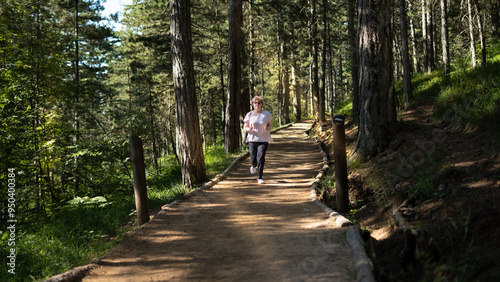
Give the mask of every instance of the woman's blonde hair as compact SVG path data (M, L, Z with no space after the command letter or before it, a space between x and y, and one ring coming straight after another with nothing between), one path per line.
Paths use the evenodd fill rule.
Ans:
M263 106L264 104L264 99L262 97L258 96L254 96L251 101L252 103L252 104L257 100L261 101Z

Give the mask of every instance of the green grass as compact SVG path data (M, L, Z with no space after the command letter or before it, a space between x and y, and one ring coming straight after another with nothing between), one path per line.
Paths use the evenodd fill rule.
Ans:
M469 61L465 60L458 60L452 66L452 70L448 79L443 82L442 71L439 70L429 74L418 73L412 77L412 84L414 88L415 101L432 102L435 106L433 115L435 119L442 120L463 126L474 125L487 126L491 127L496 125L500 120L500 79L497 74L500 73L500 54L490 57L485 67L480 66L472 68ZM500 50L500 42L490 46L491 50ZM401 86L399 82L396 86L396 88L401 100Z
M500 80L497 75L500 71L500 56L496 56L495 58L491 59L485 67L478 67L474 69L459 69L452 73L450 79L450 84L442 90L436 100L435 106L436 106L435 114L437 117L456 122L463 125L485 123L490 123L498 119L500 108Z
M115 195L75 198L53 211L52 215L43 222L26 223L16 228L16 247L17 254L15 275L8 273L7 260L11 246L8 246L8 232L0 233L0 277L8 277L10 281L34 281L46 278L65 271L77 266L89 263L101 256L123 239L127 232L135 227L135 205L134 196L130 194L131 188L125 187L122 191L128 191L126 195ZM161 168L157 171L151 167L147 169L148 196L150 209L157 209L164 205L173 201L190 190L183 188L180 165L176 163L174 156L161 159ZM207 148L205 154L206 169L209 179L222 172L245 148L236 154L226 154L221 146Z
M16 275L8 273L3 262L1 272L2 277L8 277L15 281L29 281L41 279L69 269L76 266L88 263L101 255L117 243L125 234L121 227L132 221L130 215L135 208L133 197L129 196L115 201L108 201L103 197L85 198L75 198L62 207L49 219L44 222L39 222L23 225L16 229ZM0 242L1 246L1 258L5 259L7 255L6 238L6 233L4 233Z

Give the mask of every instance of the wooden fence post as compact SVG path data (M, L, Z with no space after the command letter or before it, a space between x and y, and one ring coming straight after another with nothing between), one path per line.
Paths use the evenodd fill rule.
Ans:
M143 150L143 144L141 139L135 134L130 134L130 151L133 173L134 188L135 200L137 215L137 222L139 226L149 221L149 208L146 183L145 170Z
M333 124L333 128L334 132L333 137L334 154L335 170L336 194L337 198L336 202L337 204L337 212L342 213L348 212L349 207L348 188L347 167L346 154L346 150L345 131L344 122L345 118L340 115L334 116Z

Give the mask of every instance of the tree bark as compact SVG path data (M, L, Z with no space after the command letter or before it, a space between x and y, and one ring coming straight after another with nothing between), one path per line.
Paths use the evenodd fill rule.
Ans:
M481 18L480 10L479 5L477 0L474 0L474 6L476 11L477 17L479 35L480 39L481 49L481 64L483 67L486 66L487 61L486 58L487 51L486 50L486 45L484 36L483 31L483 24Z
M471 60L471 64L473 68L477 66L476 58L475 41L474 32L472 15L471 0L467 0L467 7L469 28L470 44Z
M423 45L423 57L424 71L428 73L432 72L434 65L434 54L433 49L434 51L433 42L433 25L431 15L429 11L431 9L430 5L429 0L422 0L422 27L423 35L422 33Z
M396 108L394 88L393 65L391 32L391 17L390 0L358 0L359 64L360 94L360 116L358 137L355 148L362 162L368 160L387 147L395 131L396 117Z
M428 73L432 72L435 68L435 57L436 51L435 53L436 46L434 22L434 4L435 4L434 0L428 0L427 21L427 27L428 45L429 52L428 50L429 60L429 66Z
M491 32L492 36L494 39L499 37L500 32L500 3L497 1L492 1L491 6L490 12L491 22L492 23L491 28Z
M426 18L427 14L426 9L427 11L427 5L426 7L427 0L422 0L421 8L422 22L422 41L423 61L423 71L426 72L428 71L429 62L428 57L428 47L427 45L429 44L427 34L427 20Z
M191 187L206 180L206 174L201 135L199 123L198 108L195 90L195 84L192 52L191 29L190 0L171 0L170 5L172 48L173 75L177 114L177 135L181 161L183 184L187 187Z
M159 167L158 166L158 152L156 144L155 124L154 121L154 113L152 99L152 91L150 83L148 81L148 90L149 114L151 130L151 135L153 150L153 165L156 171L158 172Z
M312 0L311 5L311 34L312 54L311 77L311 81L312 91L311 95L312 99L312 105L314 113L316 120L320 120L320 115L319 86L318 61L318 51L317 28L317 21L316 0Z
M229 153L233 153L239 148L240 144L241 129L239 120L240 112L241 86L241 28L243 20L242 11L242 0L230 0L229 5L229 44L228 67L228 82L227 97L224 144L225 151Z
M291 56L292 61L291 68L292 82L293 96L293 100L294 118L295 122L299 121L302 117L301 104L301 86L299 78L297 77L295 64L294 63L294 54L292 51Z
M450 72L450 65L449 48L449 44L448 40L449 36L448 34L447 13L447 0L442 0L440 1L441 7L441 33L442 49L442 53L443 59L442 57L443 65L443 77L445 80L448 76Z
M409 16L410 22L410 31L412 46L413 67L414 73L418 73L420 70L420 66L418 60L416 47L417 45L415 33L415 28L413 22L413 17ZM410 0L408 3L410 14L412 14L412 5Z
M424 63L426 73L431 73L434 68L434 52L433 23L431 9L432 11L432 3L428 2L431 0L424 0L422 11L423 15L423 26L422 28L424 32Z
M413 89L411 83L411 69L409 56L407 24L406 4L406 0L400 0L400 14L401 36L401 43L402 47L401 51L402 55L403 75L404 93L404 106L408 107L410 102L413 98Z
M75 58L74 65L75 69L74 86L74 97L73 128L76 133L74 134L73 138L73 142L76 148L79 138L78 132L80 128L79 116L79 112L78 108L79 106L80 88L80 71L79 66L80 62L79 47L79 39L80 35L79 22L79 0L75 0L74 21L75 19L75 39L74 43L75 47ZM75 153L74 161L73 162L74 166L72 171L73 181L73 187L75 195L78 195L80 183L79 181L78 172L79 162L78 158Z
M244 48L246 39L245 34L243 31L240 35L241 39L239 43L241 47L240 48L240 72L241 70L240 79L240 97L239 102L240 106L239 113L239 128L240 137L239 141L241 142L238 147L243 145L246 138L247 133L242 129L244 125L243 121L245 116L250 110L251 99L250 92L250 76L248 68L241 67L249 65L249 56L248 49Z
M357 34L356 34L354 25L355 21L355 6L356 0L349 0L348 15L349 19L348 26L349 37L351 64L352 91L353 106L352 109L352 117L354 122L357 123L359 120L360 107L359 102L359 83L358 60L358 55L356 43Z
M289 71L288 64L286 63L284 64L283 75L283 85L284 89L283 96L283 114L284 124L286 124L290 123L290 113L289 109L290 105L290 84ZM286 57L282 58L285 62L287 61Z
M289 68L290 64L289 57L289 45L288 47L289 38L286 33L285 26L283 26L281 31L282 43L282 66L283 66L282 70L283 92L283 118L284 124L290 123L290 109L289 111L290 103L290 72ZM281 23L284 24L284 22Z
M248 42L249 48L249 54L250 58L249 63L249 93L250 97L254 97L254 92L257 82L255 78L258 76L255 69L256 60L255 59L256 55L255 48L255 39L256 41L255 34L254 19L253 10L253 1L248 1L249 26L248 31L249 29L249 38Z
M279 48L277 48L278 54L277 52L278 66L278 91L277 95L278 115L278 124L281 125L284 123L284 90L285 92L284 85L284 71L285 67L284 56L285 51L284 40L284 32L282 15L283 11L279 6L277 13L277 20L278 18L277 26L278 32L277 36L277 40Z
M322 18L323 18L321 34L321 57L319 73L320 73L318 82L319 86L318 99L318 117L320 122L326 122L325 114L326 98L326 76L327 72L326 67L326 56L327 50L326 46L327 38L327 33L326 29L327 21L326 15L327 11L327 0L323 0L322 5Z

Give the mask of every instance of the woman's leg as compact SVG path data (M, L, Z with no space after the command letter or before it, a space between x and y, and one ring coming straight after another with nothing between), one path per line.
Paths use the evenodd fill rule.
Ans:
M253 142L249 142L249 143L250 161L252 166L255 167L257 166L257 143Z
M258 179L262 179L265 161L265 156L267 151L268 145L268 143L266 142L261 142L263 143L258 143L257 153L257 157L258 175Z

